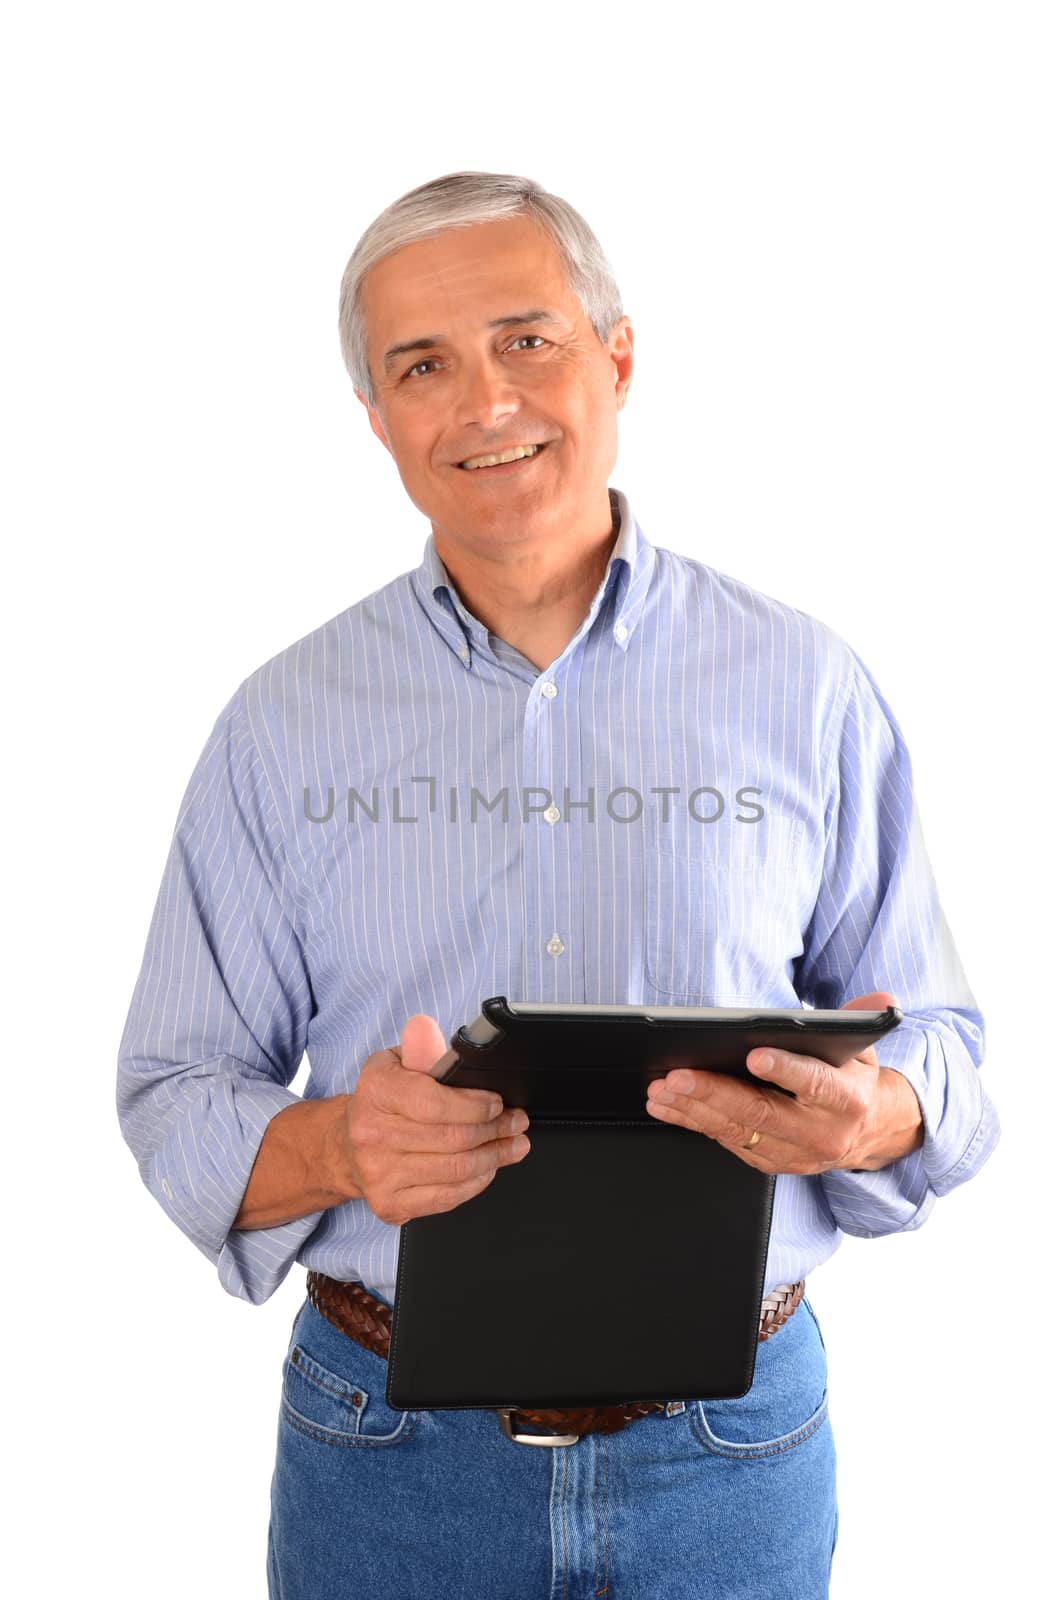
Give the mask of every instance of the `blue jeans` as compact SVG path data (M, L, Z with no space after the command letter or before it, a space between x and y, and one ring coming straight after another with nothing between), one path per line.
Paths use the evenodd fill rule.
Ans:
M284 1365L267 1553L269 1600L523 1600L573 1600L604 1595L610 1600L757 1600L819 1600L827 1595L837 1528L834 1445L827 1410L826 1355L818 1324L807 1300L757 1352L754 1385L738 1400L675 1402L671 1411L640 1418L616 1434L588 1434L570 1446L521 1445L506 1438L494 1411L392 1410L385 1401L386 1362L334 1328L306 1299L295 1319Z

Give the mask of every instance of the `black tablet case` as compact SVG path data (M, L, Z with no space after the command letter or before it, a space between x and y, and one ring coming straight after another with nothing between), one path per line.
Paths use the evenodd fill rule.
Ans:
M402 1225L386 1394L394 1408L545 1407L733 1396L746 1392L752 1381L775 1179L756 1171L711 1140L684 1128L657 1123L645 1113L642 1120L530 1118L530 1152L517 1164L499 1169L485 1191L449 1211L414 1219Z
M483 1061L482 1088L491 1083L486 1058L505 1062L523 1092L505 1099L528 1109L530 1151L519 1163L499 1169L485 1191L449 1211L413 1219L402 1225L386 1390L393 1408L568 1407L740 1396L753 1380L775 1181L697 1131L656 1121L644 1108L646 1082L659 1072L645 1069L643 1033L618 1022L587 1019L575 1049L590 1049L601 1070L572 1072L559 1055L541 1051L541 1020L530 1030L510 1025L484 1050L470 1043L462 1028L452 1041L462 1082L471 1082L468 1062ZM743 1051L717 1051L717 1068L743 1071ZM504 1022L505 1001L483 1002L484 1013ZM859 1037L838 1047L842 1061L868 1042ZM771 1042L799 1048L787 1031ZM704 1066L701 1034L696 1060Z

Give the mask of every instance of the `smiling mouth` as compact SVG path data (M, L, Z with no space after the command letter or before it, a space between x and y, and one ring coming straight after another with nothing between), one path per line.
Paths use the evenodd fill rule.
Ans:
M465 461L457 464L462 471L490 472L517 465L521 462L534 459L546 449L549 441L545 441L531 446L519 446L507 451L495 453L485 453L479 456L469 458Z

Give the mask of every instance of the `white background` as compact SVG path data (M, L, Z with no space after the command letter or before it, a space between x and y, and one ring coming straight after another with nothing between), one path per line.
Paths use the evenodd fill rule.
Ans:
M984 1080L1002 1115L1002 1144L979 1177L942 1201L921 1233L845 1245L810 1283L828 1347L841 1502L834 1597L1028 1594L1054 1570L1047 1485L1056 1340L1054 1277L1055 1026L1029 1021L1034 1004L1054 998L1057 325L1057 48L1051 6L928 3L607 8L389 8L215 4L40 6L5 31L0 102L4 139L3 363L7 488L8 883L6 1461L18 1471L4 1556L16 1595L265 1596L265 1542L282 1358L305 1283L301 1267L258 1309L234 1299L143 1188L114 1111L115 1056L182 791L221 706L259 663L420 560L429 525L411 504L344 375L335 329L339 277L358 236L383 207L415 184L463 167L528 174L582 210L612 261L634 330L636 367L614 475L650 539L731 573L835 626L874 672L908 739L925 833L947 915L988 1026Z

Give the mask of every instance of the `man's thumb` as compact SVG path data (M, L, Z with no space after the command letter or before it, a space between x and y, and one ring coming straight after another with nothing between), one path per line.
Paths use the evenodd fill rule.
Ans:
M881 1010L891 1006L898 1006L898 1001L895 995L886 991L875 991L858 997L844 1003L841 1009Z
M408 1019L403 1029L398 1053L404 1067L427 1073L447 1051L448 1044L436 1019L425 1014L416 1014Z

